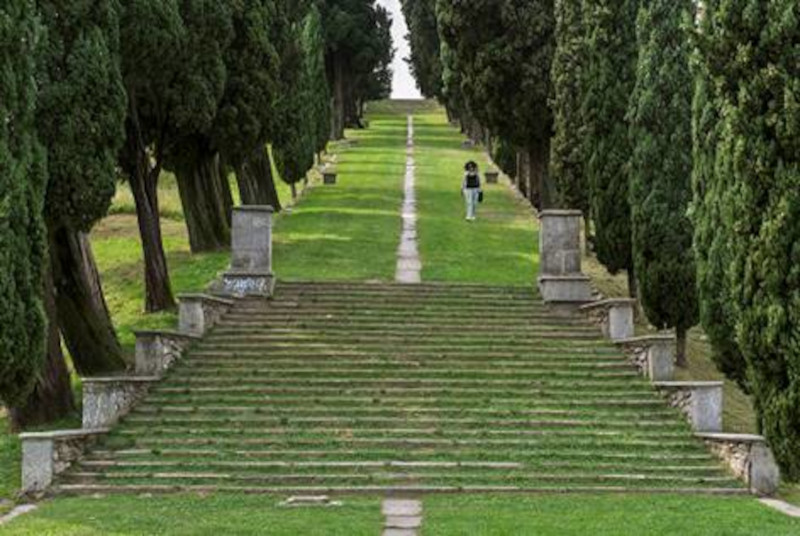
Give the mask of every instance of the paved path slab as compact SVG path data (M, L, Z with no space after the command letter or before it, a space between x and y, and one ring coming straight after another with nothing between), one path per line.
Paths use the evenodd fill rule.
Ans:
M788 516L796 518L800 518L800 507L793 505L781 500L768 498L763 498L759 501L765 505L782 513Z
M400 244L397 254L396 282L413 284L421 282L421 263L418 249L416 227L417 220L415 186L414 131L413 116L408 115L407 157L404 190L404 201L402 207L402 218L403 226Z
M382 512L385 517L383 536L418 536L418 530L422 524L422 506L421 501L409 499L385 499L382 505Z
M19 505L10 512L4 516L0 517L0 526L8 523L14 519L18 517L28 513L36 509L37 505L33 504Z

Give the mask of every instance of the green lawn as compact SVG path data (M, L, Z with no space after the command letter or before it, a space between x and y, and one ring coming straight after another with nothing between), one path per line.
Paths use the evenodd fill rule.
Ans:
M424 501L424 536L571 536L625 536L660 535L705 536L766 535L775 536L800 534L800 519L792 519L764 507L753 498L659 495L569 495L433 497Z
M15 436L3 432L7 429L7 421L2 409L0 409L0 501L11 499L19 487L20 453L19 442ZM4 514L7 507L0 504L0 515Z
M478 210L478 221L466 222L464 202L460 191L464 165L470 158L478 162L483 172L488 167L484 152L460 148L463 138L456 129L449 125L443 112L439 110L415 115L415 144L416 182L419 220L418 229L423 281L446 281L520 285L533 285L538 263L538 234L535 220L531 216L530 208L512 194L506 179L501 178L499 185L484 185L485 200Z
M35 536L82 536L207 535L211 536L234 534L238 536L255 535L286 536L372 536L379 534L382 521L379 499L344 498L342 507L319 507L288 508L277 506L281 499L271 496L244 496L231 494L202 497L191 495L178 495L159 497L113 496L100 499L88 498L71 498L55 500L44 503L39 510L16 520L6 527L0 528L0 534Z

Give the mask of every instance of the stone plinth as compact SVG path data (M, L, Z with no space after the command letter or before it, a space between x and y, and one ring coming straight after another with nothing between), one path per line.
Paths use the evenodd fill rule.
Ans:
M217 323L220 319L233 305L233 301L203 294L184 294L179 296L179 331L184 334L202 336Z
M92 430L81 430L57 431L19 434L22 446L22 462L21 475L22 493L27 494L45 491L52 484L54 477L66 470L71 464L82 456L88 447L95 443L97 438L108 432L108 429L96 429Z
M696 432L715 433L722 431L723 387L723 382L713 381L665 381L661 382L654 382L654 386L667 396L669 403L683 412Z
M231 269L222 276L222 293L226 295L241 296L271 296L274 290L274 276L272 272L272 225L274 209L270 206L245 206L235 208L233 212L232 247Z
M638 368L641 373L654 382L670 381L674 379L675 369L675 355L676 341L674 335L662 334L628 338L615 341L622 349L632 363Z
M323 172L323 184L328 185L336 185L337 181L337 172L327 170Z
M551 275L541 275L538 280L539 289L545 303L570 304L577 307L592 300L592 292L589 277L581 274L559 276Z
M200 339L199 335L166 331L136 331L135 370L137 375L158 377L162 376L192 343Z
M634 335L634 308L636 301L632 299L607 299L593 302L580 307L580 310L587 314L589 318L599 325L604 335L613 341L617 341L630 338Z
M152 384L159 381L159 377L112 377L108 378L83 378L83 410L82 427L87 430L109 427L116 423L123 416L145 395Z
M704 440L711 450L729 465L732 472L746 483L753 494L770 496L777 492L780 482L780 470L764 437L756 435L745 434L699 433L698 437Z
M546 303L578 305L592 300L592 293L589 278L581 273L581 255L580 236L582 212L573 210L547 210L540 213L540 271L538 281L539 289Z
M499 172L495 171L486 171L485 174L485 180L487 184L497 184L498 182L499 176Z

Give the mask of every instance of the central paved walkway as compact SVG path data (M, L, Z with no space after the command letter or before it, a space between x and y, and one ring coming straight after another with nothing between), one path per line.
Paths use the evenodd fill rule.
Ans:
M417 244L417 224L415 182L414 139L414 129L413 116L408 115L407 156L404 189L404 200L402 208L402 218L403 226L400 245L397 254L397 266L395 278L397 282L413 284L421 282L421 271L422 267Z

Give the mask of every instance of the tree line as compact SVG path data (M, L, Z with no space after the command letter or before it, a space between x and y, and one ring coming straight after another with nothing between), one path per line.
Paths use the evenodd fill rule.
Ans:
M103 294L101 278L92 254L89 232L107 213L118 184L127 183L134 197L144 260L145 312L175 309L159 216L159 179L165 170L176 176L192 253L228 248L233 200L229 177L234 177L243 204L269 204L280 210L273 169L296 190L330 140L344 138L344 127L362 127L365 101L388 97L391 90L391 15L374 0L254 0L249 2L205 0L7 0L0 7L0 321L0 402L8 408L14 429L61 419L75 408L62 342L79 374L87 376L116 372L127 367Z
M514 178L517 187L538 209L569 208L584 212L588 245L610 273L627 272L630 296L638 298L649 322L658 329L676 329L678 364L685 366L687 331L700 321L712 344L714 358L720 369L753 397L759 423L788 479L800 479L800 179L800 7L795 0L756 2L747 0L401 0L410 31L411 67L423 96L439 100L468 136L485 144L497 165Z

